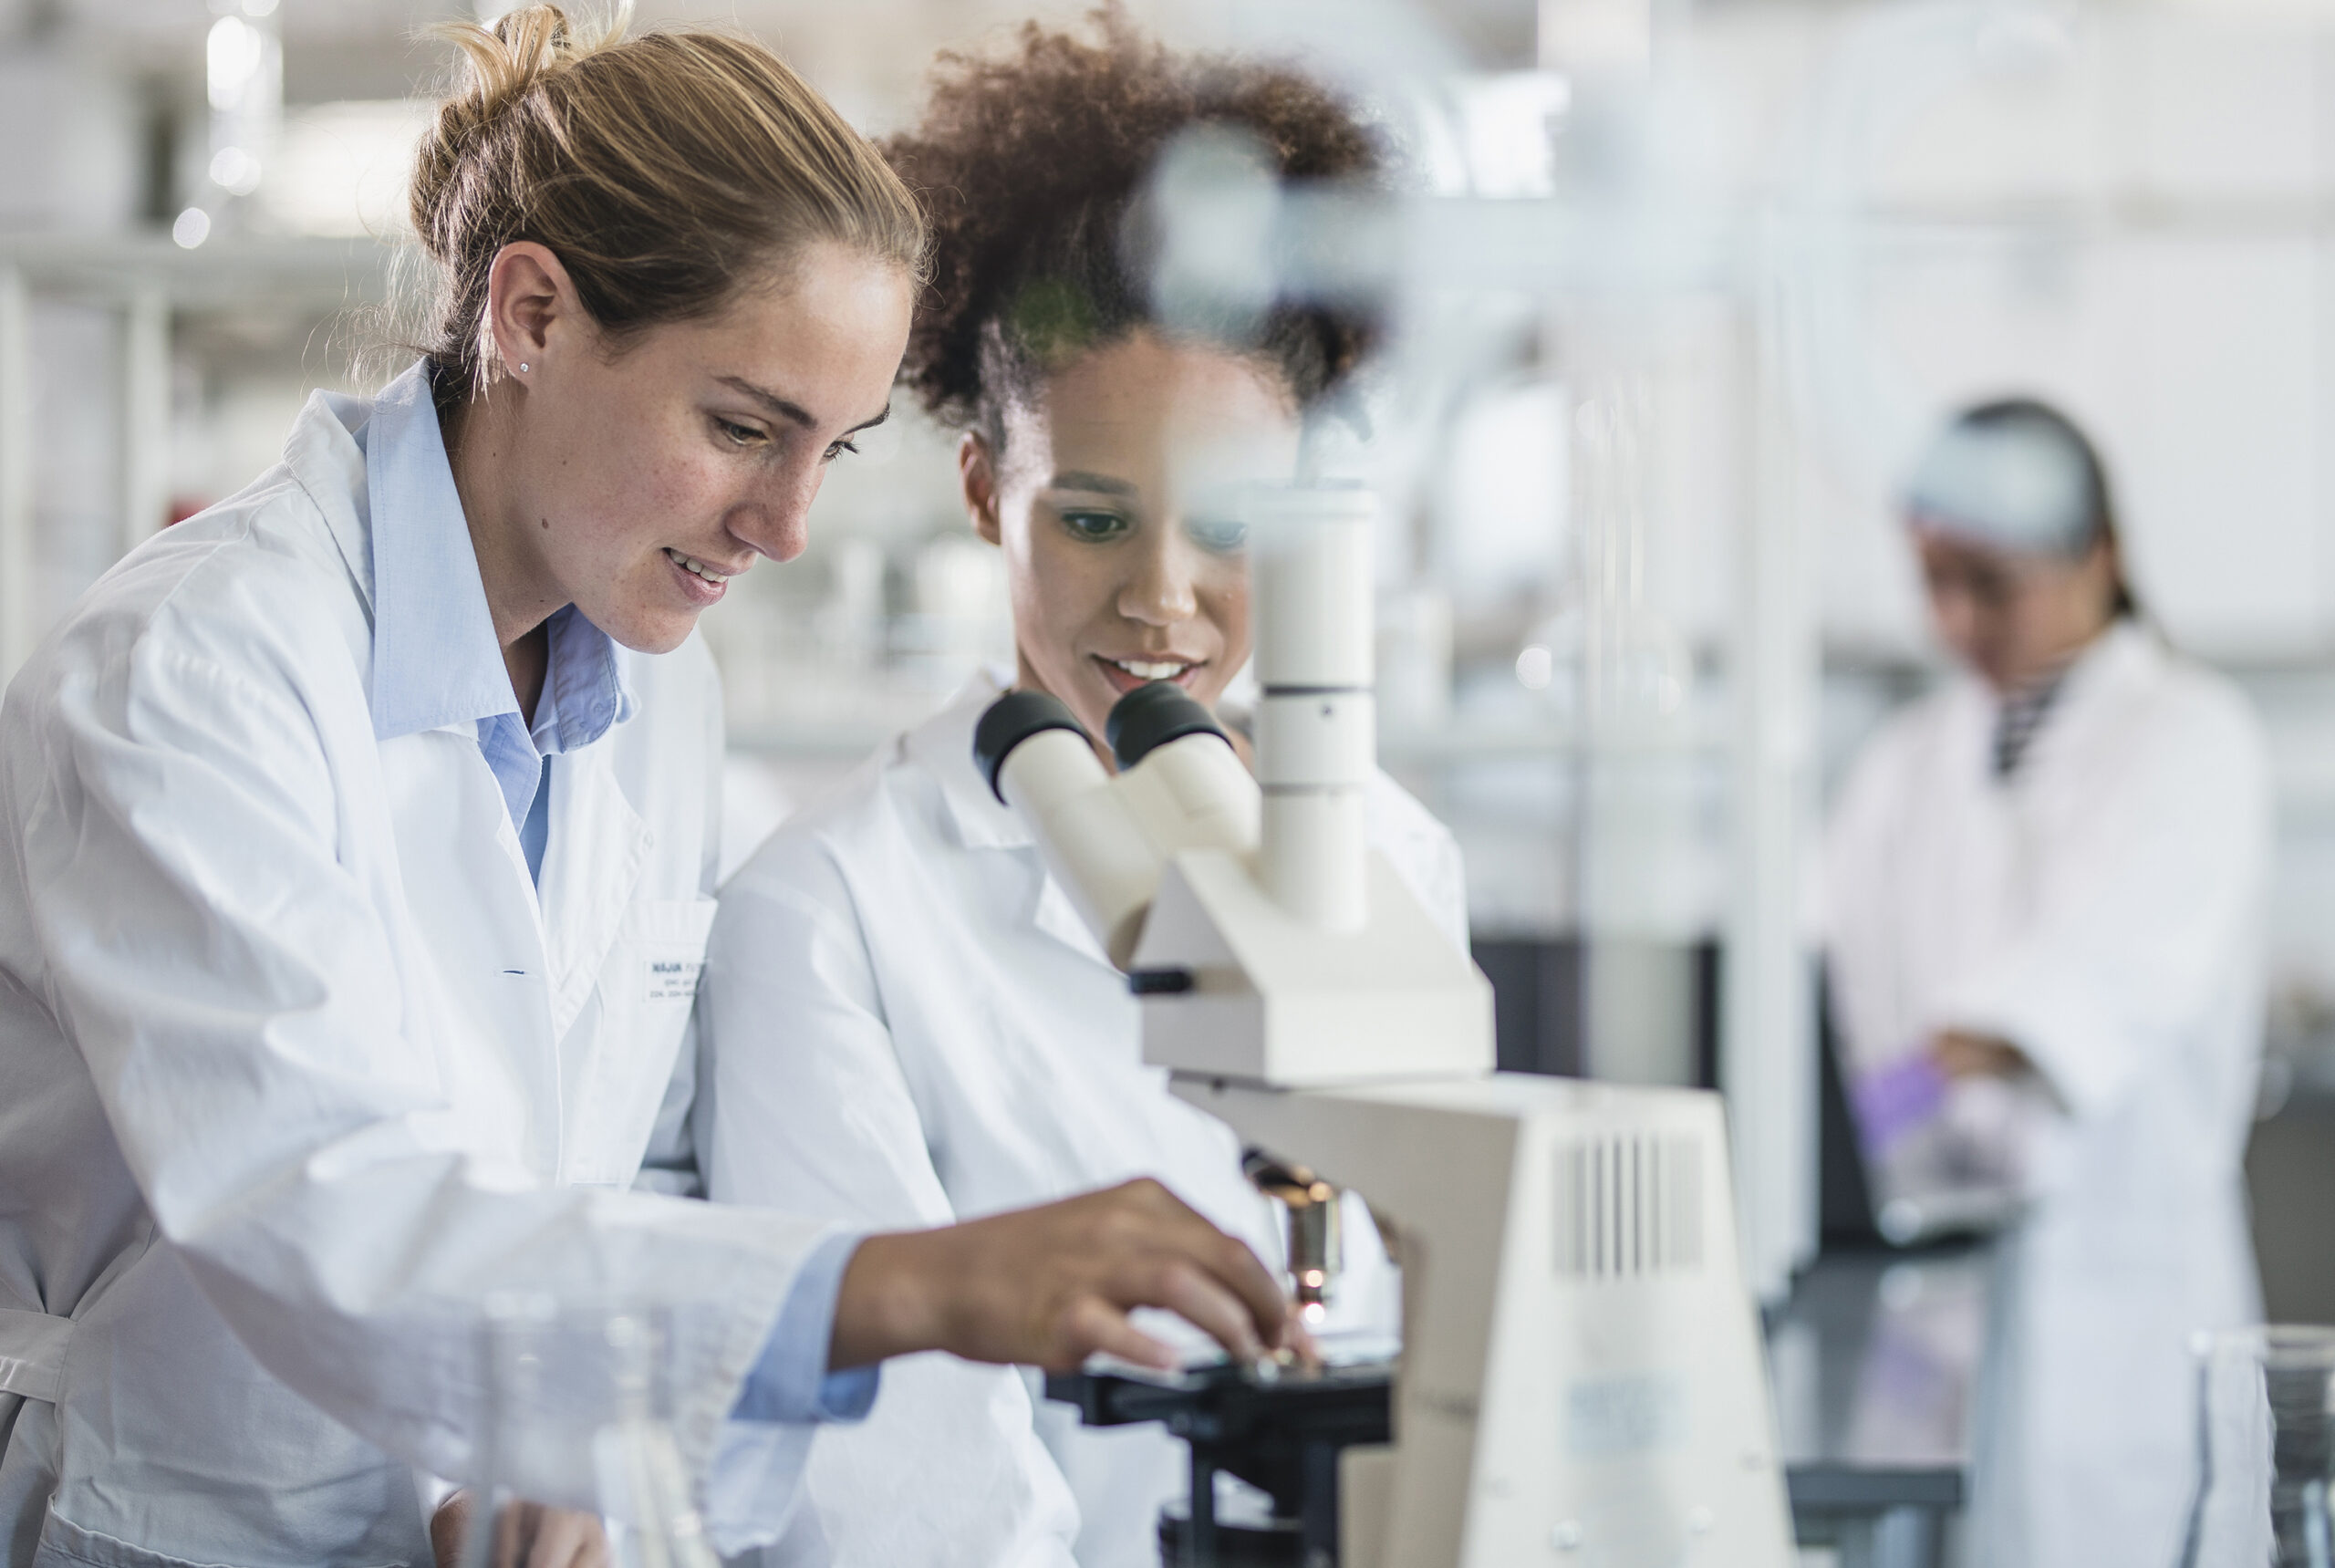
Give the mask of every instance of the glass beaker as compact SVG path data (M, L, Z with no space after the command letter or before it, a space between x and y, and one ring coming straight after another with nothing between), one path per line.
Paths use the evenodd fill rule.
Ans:
M489 1480L474 1490L462 1557L462 1568L513 1568L527 1560L527 1544L541 1529L601 1533L616 1568L719 1568L694 1502L671 1423L669 1315L666 1308L642 1305L579 1307L534 1293L503 1293L488 1301L483 1335L488 1381L485 1466Z
M2272 1326L2202 1334L2195 1341L2198 1362L2200 1470L2179 1568L2335 1568L2335 1511L2330 1511L2330 1482L2335 1477L2335 1328Z

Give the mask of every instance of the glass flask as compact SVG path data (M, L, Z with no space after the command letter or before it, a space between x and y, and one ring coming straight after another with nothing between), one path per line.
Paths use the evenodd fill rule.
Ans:
M2179 1568L2335 1568L2335 1511L2330 1511L2330 1483L2335 1478L2335 1330L2327 1328L2273 1326L2198 1335L2200 1472Z
M603 1534L608 1561L618 1568L719 1568L697 1509L672 1427L668 1308L636 1305L581 1307L531 1293L498 1295L488 1303L483 1334L488 1376L485 1483L474 1489L461 1560L464 1568L514 1568L527 1560L529 1543L540 1530Z

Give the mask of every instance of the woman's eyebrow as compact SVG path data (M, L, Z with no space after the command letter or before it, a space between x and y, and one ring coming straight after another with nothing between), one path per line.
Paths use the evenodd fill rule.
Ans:
M815 430L818 422L810 412L794 401L736 376L718 377L720 382L760 402L776 417L807 430ZM885 409L851 428L846 434L852 434L885 423L891 410L888 402Z
M1053 475L1049 487L1059 490L1073 490L1133 497L1136 493L1136 486L1126 481L1083 471L1063 471Z

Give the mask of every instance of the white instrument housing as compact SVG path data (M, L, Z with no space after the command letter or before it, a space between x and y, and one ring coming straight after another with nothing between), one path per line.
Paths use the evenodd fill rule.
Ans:
M1260 705L1254 787L1218 737L1191 735L1160 746L1112 781L1083 738L1059 730L1021 741L994 775L1117 963L1141 980L1144 1058L1173 1070L1177 1093L1227 1122L1248 1142L1365 1194L1404 1269L1404 1327L1390 1448L1346 1450L1340 1473L1343 1568L1509 1568L1536 1563L1619 1568L1790 1568L1795 1558L1756 1313L1739 1260L1723 1106L1716 1095L1496 1074L1490 986L1365 840L1363 802L1373 764L1371 500L1361 491L1290 488L1255 492L1249 511Z
M1403 1269L1405 1332L1390 1448L1347 1449L1342 1469L1341 1568L1511 1568L1535 1563L1621 1568L1790 1568L1796 1562L1758 1324L1738 1258L1723 1105L1714 1095L1504 1074L1303 1092L1179 1077L1176 1091L1266 1149L1300 1151L1318 1176L1365 1193Z

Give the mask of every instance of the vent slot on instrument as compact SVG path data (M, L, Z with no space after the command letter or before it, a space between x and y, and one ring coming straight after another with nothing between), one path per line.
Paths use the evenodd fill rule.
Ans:
M1704 1249L1703 1148L1697 1137L1677 1134L1615 1133L1559 1146L1555 1164L1555 1265L1561 1278L1590 1281L1638 1279L1700 1270Z

